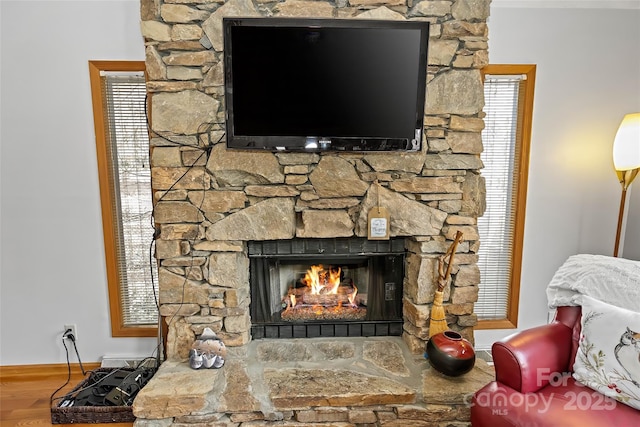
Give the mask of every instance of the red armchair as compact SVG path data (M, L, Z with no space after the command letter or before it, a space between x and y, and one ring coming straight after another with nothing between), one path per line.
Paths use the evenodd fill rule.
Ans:
M552 323L523 331L493 344L492 351L497 379L485 386L473 396L471 410L471 422L473 427L496 427L511 426L534 427L550 426L567 427L589 427L593 426L640 427L640 411L616 401L578 383L570 376L578 347L581 307L559 307L555 319Z

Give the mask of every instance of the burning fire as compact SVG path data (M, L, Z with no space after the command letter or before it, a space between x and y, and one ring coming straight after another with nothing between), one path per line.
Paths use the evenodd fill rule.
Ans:
M306 273L304 279L301 281L311 288L311 293L314 295L327 294L337 294L340 284L341 268L333 269L331 268L327 270L321 265L312 265L310 269Z
M348 299L351 307L358 307L358 305L355 301L355 300L357 293L358 292L356 287L354 285L354 292L348 295Z
M339 267L332 267L326 268L322 265L312 265L306 272L304 277L300 282L305 285L303 288L291 288L285 300L286 310L295 309L300 309L305 307L310 308L313 313L322 316L328 310L338 311L343 309L343 305L348 305L348 307L357 309L359 306L356 300L358 291L355 285L341 286L341 281L342 269Z
M341 276L342 270L340 267L334 268L330 267L326 270L323 265L312 265L307 271L303 280L302 281L311 291L311 295L337 295L341 282ZM347 294L350 306L357 307L355 300L357 293L357 288L353 285L353 292ZM342 301L338 299L337 301L338 307L342 307ZM292 301L292 306L295 306L295 295Z

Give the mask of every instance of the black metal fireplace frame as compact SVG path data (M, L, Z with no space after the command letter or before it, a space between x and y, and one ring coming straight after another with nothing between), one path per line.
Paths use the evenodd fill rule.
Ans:
M405 247L403 237L387 240L369 240L365 238L336 238L334 239L300 239L269 241L248 241L248 254L250 262L250 284L252 299L250 311L252 320L251 334L253 339L274 338L354 337L369 336L400 336L403 330L402 305ZM373 320L327 321L311 321L295 323L266 319L264 313L260 312L260 304L257 300L261 287L265 286L267 272L261 273L268 265L264 260L293 258L300 259L316 259L320 257L338 257L346 259L368 257L379 260L387 264L377 267L384 270L384 277L380 278L386 287L388 282L393 283L393 317Z

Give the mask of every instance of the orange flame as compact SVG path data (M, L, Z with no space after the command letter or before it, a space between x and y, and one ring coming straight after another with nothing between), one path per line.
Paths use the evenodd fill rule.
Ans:
M341 268L326 270L323 265L312 265L310 269L306 271L305 277L302 281L309 287L311 288L311 293L315 295L324 294L337 294L340 283Z
M355 285L353 285L353 293L349 294L348 297L349 302L351 306L357 308L358 305L357 304L355 301L358 291Z
M331 287L328 293L335 294L337 294L340 283L341 272L341 268L339 266L337 269L333 269L328 271L329 277L329 283Z

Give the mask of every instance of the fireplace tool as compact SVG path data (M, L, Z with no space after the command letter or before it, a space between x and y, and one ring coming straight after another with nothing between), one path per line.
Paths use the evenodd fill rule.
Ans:
M445 287L449 279L454 257L458 243L462 240L463 232L457 231L455 238L453 242L445 254L439 257L438 268L438 286L434 295L434 299L431 311L429 329L429 338L436 334L448 330L443 302L444 287ZM444 268L445 261L447 264L446 272Z

